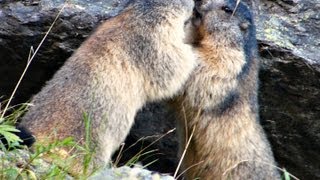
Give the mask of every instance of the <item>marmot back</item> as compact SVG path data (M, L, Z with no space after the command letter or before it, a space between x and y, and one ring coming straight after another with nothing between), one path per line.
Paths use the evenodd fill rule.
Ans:
M184 93L176 99L175 103L179 113L179 133L181 145L180 152L181 155L188 140L193 132L190 143L183 161L183 167L182 171L186 170L187 179L199 178L205 180L234 179L254 179L258 180L265 179L279 179L280 177L276 169L267 164L275 165L275 163L270 146L259 122L257 95L258 73L259 64L257 54L255 28L250 11L242 2L238 6L235 0L204 0L197 3L196 7L200 15L200 24L195 42L194 52L198 53L200 64L186 83Z
M135 0L119 15L108 20L100 25L97 29L74 53L39 93L34 96L31 102L33 105L23 118L20 126L25 126L30 130L39 142L49 142L53 139L60 140L70 136L75 138L76 142L84 143L85 133L83 114L87 113L91 122L91 133L92 151L95 151L94 164L100 166L108 163L112 154L125 139L133 123L136 113L145 103L170 97L177 93L185 82L196 65L196 59L190 46L183 42L185 36L184 27L185 21L190 18L194 5L193 0Z

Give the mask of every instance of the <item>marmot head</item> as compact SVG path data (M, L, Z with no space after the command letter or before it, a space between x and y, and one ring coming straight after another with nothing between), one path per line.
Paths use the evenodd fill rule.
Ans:
M251 42L251 36L255 37L255 27L253 23L253 18L251 13L248 7L243 3L236 0L195 0L196 4L196 16L201 19L199 26L199 36L204 40L210 41L218 46L231 46L235 48L243 48L245 43Z

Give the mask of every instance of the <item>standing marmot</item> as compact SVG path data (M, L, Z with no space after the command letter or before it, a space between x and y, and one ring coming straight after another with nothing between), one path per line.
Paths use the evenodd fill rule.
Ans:
M199 178L204 180L235 179L245 180L250 179L280 179L277 170L267 164L275 164L272 152L263 130L259 122L257 95L258 75L259 64L257 54L255 28L251 14L247 6L241 3L237 6L236 0L211 0L199 2L196 6L200 15L201 21L195 41L195 49L201 62L186 84L184 94L177 98L175 104L179 112L179 134L181 141L180 153L181 155L193 129L195 130L183 161L183 170L187 170L186 175L187 179Z
M133 123L137 111L147 102L158 100L173 96L183 85L196 65L196 58L193 53L191 47L183 42L185 37L184 26L185 21L190 18L194 5L193 0L134 0L121 14L108 20L101 25L97 29L64 64L42 90L34 96L31 102L33 105L23 118L20 126L25 126L30 130L39 142L50 142L53 138L62 139L70 136L75 138L76 142L84 143L85 133L83 114L87 112L91 121L91 133L92 151L96 151L93 160L95 165L104 165L109 161L112 154L125 139ZM55 138L49 135L55 134Z

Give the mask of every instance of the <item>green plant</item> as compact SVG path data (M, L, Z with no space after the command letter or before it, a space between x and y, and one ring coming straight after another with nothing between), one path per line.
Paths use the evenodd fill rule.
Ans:
M0 142L5 142L5 143L7 147L2 143L0 143L0 147L2 151L6 151L6 149L13 149L20 146L20 144L22 141L15 133L21 132L17 129L16 129L15 125L18 119L19 118L25 113L27 109L29 104L25 103L23 104L19 104L14 106L8 107L10 108L6 109L10 111L10 113L6 113L8 114L0 119ZM0 111L1 115L3 112L1 109Z
M283 174L282 179L285 180L290 180L291 178L290 179L291 174L290 173L285 170L287 169L283 169Z
M0 138L0 141L3 141L5 138L6 144L7 142L8 149L11 149L16 147L20 145L18 144L22 142L22 141L18 136L13 133L18 132L20 131L16 129L15 126L3 124L0 124L0 135L4 138ZM1 142L1 148L3 152L4 150L5 152L6 148Z

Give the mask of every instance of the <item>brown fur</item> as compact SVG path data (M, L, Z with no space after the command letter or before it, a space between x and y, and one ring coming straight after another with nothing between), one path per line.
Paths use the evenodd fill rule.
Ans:
M70 136L80 143L84 145L85 131L83 113L87 113L91 121L91 150L95 153L93 163L99 167L108 163L112 154L125 139L134 121L135 114L145 103L170 97L177 93L189 76L196 64L196 59L190 47L183 42L185 36L184 23L192 14L193 0L136 0L131 4L119 15L104 22L97 29L66 62L62 67L39 93L33 97L31 104L35 104L24 117L20 126L26 126L34 135L39 143L49 143L54 139L63 139Z
M185 148L188 138L193 135L183 161L182 171L187 170L185 174L186 179L193 179L197 178L205 180L240 179L244 180L251 179L279 179L279 175L274 167L275 163L271 149L264 132L258 121L258 114L257 91L259 62L256 53L254 26L250 20L243 17L244 11L250 11L241 3L234 16L222 9L228 6L235 7L235 1L229 0L204 1L197 7L202 17L195 44L195 51L199 54L200 64L186 83L184 93L174 101L178 108L179 116L178 127L181 144L180 156Z

